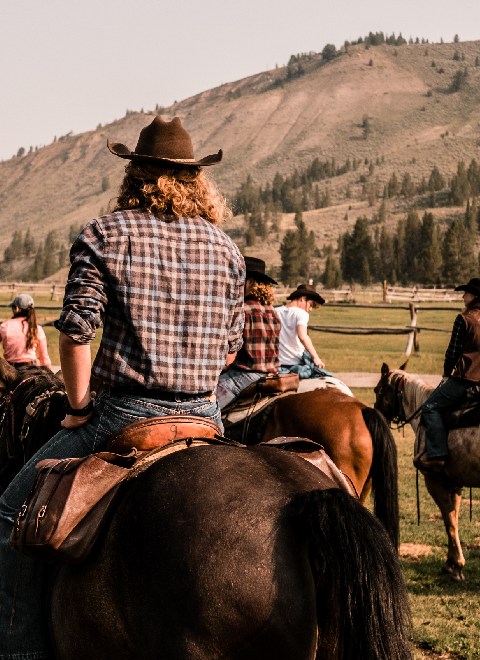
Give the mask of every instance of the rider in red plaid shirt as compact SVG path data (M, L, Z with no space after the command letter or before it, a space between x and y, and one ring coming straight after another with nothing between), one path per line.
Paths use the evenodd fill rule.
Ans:
M245 324L243 334L243 344L233 364L221 374L217 389L217 399L221 409L230 403L248 386L268 373L277 373L279 366L278 352L281 321L272 305L273 299L273 290L272 285L277 283L272 278L265 274L265 261L246 256L245 261L246 268L245 299L244 309L245 315Z

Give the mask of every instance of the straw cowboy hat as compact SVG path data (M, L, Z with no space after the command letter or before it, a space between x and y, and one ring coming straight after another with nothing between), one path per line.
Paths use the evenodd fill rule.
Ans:
M160 116L156 116L150 124L141 130L135 150L131 151L127 146L121 143L110 143L107 139L107 146L111 153L121 158L127 159L137 163L180 166L185 167L200 167L213 165L221 161L223 153L220 149L217 154L209 155L199 160L195 159L191 137L181 124L180 117L173 118L170 122L163 120Z
M295 300L304 296L308 299L312 300L321 305L323 305L325 302L324 298L318 294L314 286L307 284L302 284L297 287L297 289L290 294L287 298L287 300Z
M470 293L476 297L480 297L480 278L471 278L467 284L461 285L455 287L455 291L464 291Z
M258 282L263 283L272 284L276 285L278 283L276 281L265 273L266 267L265 261L261 259L253 257L248 256L244 256L245 263L246 267L246 277L247 279L251 278Z

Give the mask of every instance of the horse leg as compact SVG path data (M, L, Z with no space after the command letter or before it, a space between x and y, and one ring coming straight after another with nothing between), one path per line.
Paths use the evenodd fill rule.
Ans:
M460 581L464 579L463 568L465 564L465 560L462 549L459 534L459 514L461 502L461 489L457 490L447 484L442 476L431 473L432 474L425 474L425 483L428 491L441 511L442 517L447 534L448 544L447 560L442 569L443 572L449 574L453 580Z

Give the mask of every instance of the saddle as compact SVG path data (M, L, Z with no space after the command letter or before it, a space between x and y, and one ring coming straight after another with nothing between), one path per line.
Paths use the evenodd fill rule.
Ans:
M268 418L270 405L279 398L290 395L298 390L300 381L298 374L290 373L288 374L268 374L252 384L240 393L239 397L225 407L222 411L222 419L225 429L230 436L243 443L248 435L259 441L264 424Z
M445 425L447 429L463 428L473 426L478 426L480 423L480 384L475 384L467 389L465 400L458 406L446 409L443 417Z

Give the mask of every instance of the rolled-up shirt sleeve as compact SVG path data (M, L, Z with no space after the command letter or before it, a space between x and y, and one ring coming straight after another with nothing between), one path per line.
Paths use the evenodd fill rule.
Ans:
M71 267L66 285L62 311L59 318L54 324L56 328L78 343L87 344L92 342L96 335L97 328L101 326L108 300L106 279L103 264L104 240L102 233L96 221L92 221L84 228L71 247L70 256Z

